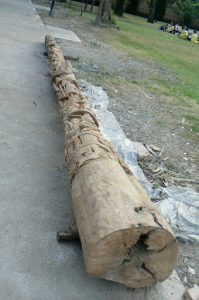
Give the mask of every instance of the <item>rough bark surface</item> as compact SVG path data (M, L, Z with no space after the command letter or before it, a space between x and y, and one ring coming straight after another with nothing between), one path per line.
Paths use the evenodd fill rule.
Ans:
M101 0L99 5L98 12L96 18L96 23L100 23L107 24L111 23L111 10L112 0Z
M115 152L108 141L103 138L98 127L98 123L85 97L79 89L75 78L68 64L65 60L61 50L52 37L46 36L46 43L50 64L53 85L57 95L65 130L65 155L71 180L73 205L78 230L82 245L85 263L88 274L94 277L99 277L122 283L132 288L151 286L158 281L163 281L171 274L176 262L178 246L170 227L157 210L131 172Z

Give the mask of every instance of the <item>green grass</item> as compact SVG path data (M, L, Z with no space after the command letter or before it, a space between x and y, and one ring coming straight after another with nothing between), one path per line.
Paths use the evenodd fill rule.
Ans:
M189 133L199 135L199 123L198 119L199 111L198 107L199 101L199 45L184 41L174 35L164 32L158 30L160 24L153 24L147 23L146 19L130 15L126 15L122 18L115 17L116 22L120 29L120 30L110 29L102 29L101 36L103 40L116 48L125 52L133 59L145 63L147 61L152 62L166 69L169 75L170 76L161 76L153 75L153 71L151 72L149 80L138 80L138 84L142 86L152 93L159 95L163 94L172 99L176 105L182 106L186 108L185 110L187 113L185 116L188 121L187 129L192 131ZM93 21L95 18L95 13L83 12L83 18L89 21ZM79 16L80 4L74 1L73 14ZM181 113L183 114L182 109L180 109Z
M170 70L173 75L173 80L164 80L161 78L152 78L159 86L159 91L162 91L164 94L179 97L182 102L182 98L188 98L198 103L199 103L199 87L198 83L199 79L199 45L192 44L188 42L181 40L177 36L163 32L158 31L160 24L151 24L147 23L146 19L130 15L125 15L124 18L115 17L117 24L120 28L120 30L111 29L103 31L102 37L106 42L111 44L117 48L126 52L133 58L143 61L148 60L153 61ZM91 14L88 12L83 12L83 18L93 22L95 19L95 14ZM74 15L79 15L80 5L78 2L73 2L72 6ZM153 86L149 86L149 82L144 82L145 86L152 89L155 93L155 89Z
M191 129L192 132L193 130L193 133L199 134L199 115L188 115L190 116L186 116L186 121L187 125L186 126Z
M133 16L126 16L124 19L117 18L117 24L122 30L109 33L110 32L105 32L105 40L118 48L127 52L131 56L136 59L143 60L151 60L170 70L174 79L172 85L172 80L169 81L156 78L156 82L163 88L163 91L169 95L181 97L181 99L188 98L198 103L199 103L199 87L198 83L199 77L199 45L192 44L188 42L181 40L177 36L163 32L158 31L160 24L150 24L146 22L146 19Z

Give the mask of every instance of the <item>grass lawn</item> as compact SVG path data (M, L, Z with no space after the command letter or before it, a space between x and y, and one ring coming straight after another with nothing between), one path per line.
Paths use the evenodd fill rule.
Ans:
M173 74L173 80L165 80L157 78L152 78L155 83L154 85L149 82L143 82L142 84L155 93L161 93L169 96L173 98L177 104L193 106L193 111L192 115L184 116L187 120L188 127L190 127L194 133L199 134L199 63L199 45L184 41L180 39L176 36L165 32L158 31L160 24L150 24L146 22L146 19L134 16L126 15L122 18L116 18L117 24L121 30L110 34L107 30L104 36L106 42L110 43L116 47L125 51L134 59L145 60L151 60L170 70L171 74Z
M120 30L110 29L102 29L102 39L113 46L128 53L134 60L136 59L143 60L143 64L147 61L153 61L162 67L167 69L171 75L169 80L152 76L151 80L138 82L152 93L168 95L176 105L181 105L193 107L191 114L183 116L187 121L187 127L191 129L198 137L199 133L199 52L199 45L184 41L174 35L164 32L158 30L160 23L156 24L147 23L147 19L131 15L124 15L123 19L115 17L117 25L120 27ZM89 20L94 20L96 15L85 12L82 16ZM74 2L73 14L79 14L79 4Z
M170 69L178 80L177 81L177 85L175 79L173 87L170 83L169 87L167 82L158 82L166 89L169 94L182 96L182 98L187 97L199 104L199 45L192 44L189 42L184 41L173 35L168 33L158 31L160 24L150 24L146 22L146 19L128 15L122 19L117 18L117 23L122 30L118 33L111 35L107 34L106 39L114 45L128 52L132 57L140 59L148 59L153 60Z

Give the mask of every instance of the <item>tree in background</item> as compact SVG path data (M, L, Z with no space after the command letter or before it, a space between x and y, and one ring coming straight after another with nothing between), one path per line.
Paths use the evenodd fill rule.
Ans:
M100 2L97 15L96 17L96 21L94 21L98 24L103 24L107 25L111 23L112 23L112 12L111 8L113 0L100 0Z
M126 2L126 0L116 0L114 4L114 11L117 16L122 17L123 15L124 9Z
M155 2L150 0L146 0L149 10L150 19L160 20L163 20L166 11L168 0L159 0L155 1ZM133 14L137 14L139 5L140 4L140 0L126 0L125 11L128 13ZM153 22L155 20L151 21ZM155 8L155 12L154 10ZM154 13L154 17L153 15Z
M161 20L161 22L164 18L164 16L166 12L168 1L169 0L158 0L155 8L155 19L157 20Z
M150 23L154 23L155 17L155 11L158 0L146 0L147 3L149 8L148 21Z
M175 2L173 6L175 14L180 17L185 25L189 26L193 18L198 14L199 8L199 3L198 1L190 0L179 0Z
M135 14L137 13L140 2L140 0L127 0L126 3L126 12L131 14Z
M52 0L51 3L49 14L49 16L52 16L53 9L55 4L55 0Z

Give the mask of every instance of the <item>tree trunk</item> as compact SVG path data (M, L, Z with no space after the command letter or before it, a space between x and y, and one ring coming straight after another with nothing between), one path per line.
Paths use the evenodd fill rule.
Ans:
M80 16L84 15L83 14L83 10L84 0L82 0L81 3L81 7Z
M68 6L70 9L72 1L73 0L69 0L69 4Z
M155 11L155 20L160 20L158 21L162 20L161 21L165 18L164 17L166 11L167 5L168 0L159 0L156 2Z
M124 16L123 15L123 12L124 8L125 0L118 0L116 6L115 10L115 14L120 17Z
M65 156L71 180L71 188L75 218L82 246L86 269L89 275L93 277L99 277L125 284L129 287L148 287L159 281L165 280L171 273L176 262L178 246L170 227L157 210L128 168L115 152L108 141L104 139L100 131L94 114L91 110L85 96L81 93L76 80L69 66L65 61L61 50L52 37L46 36L46 43L54 89L57 95L65 130Z
M126 12L130 14L137 14L138 9L140 2L140 0L135 0L127 2Z
M92 0L92 2L90 10L91 14L93 11L93 9L95 4L95 0Z
M55 0L52 0L49 13L49 16L52 16L53 9L55 4Z
M96 23L101 24L99 23L107 24L111 23L111 8L112 0L101 0L99 5L98 12L96 18Z
M150 23L154 23L155 15L155 11L157 0L151 0L150 5L148 18L148 22Z
M88 4L88 0L85 0L84 3L85 3L84 7L84 11L86 11Z

